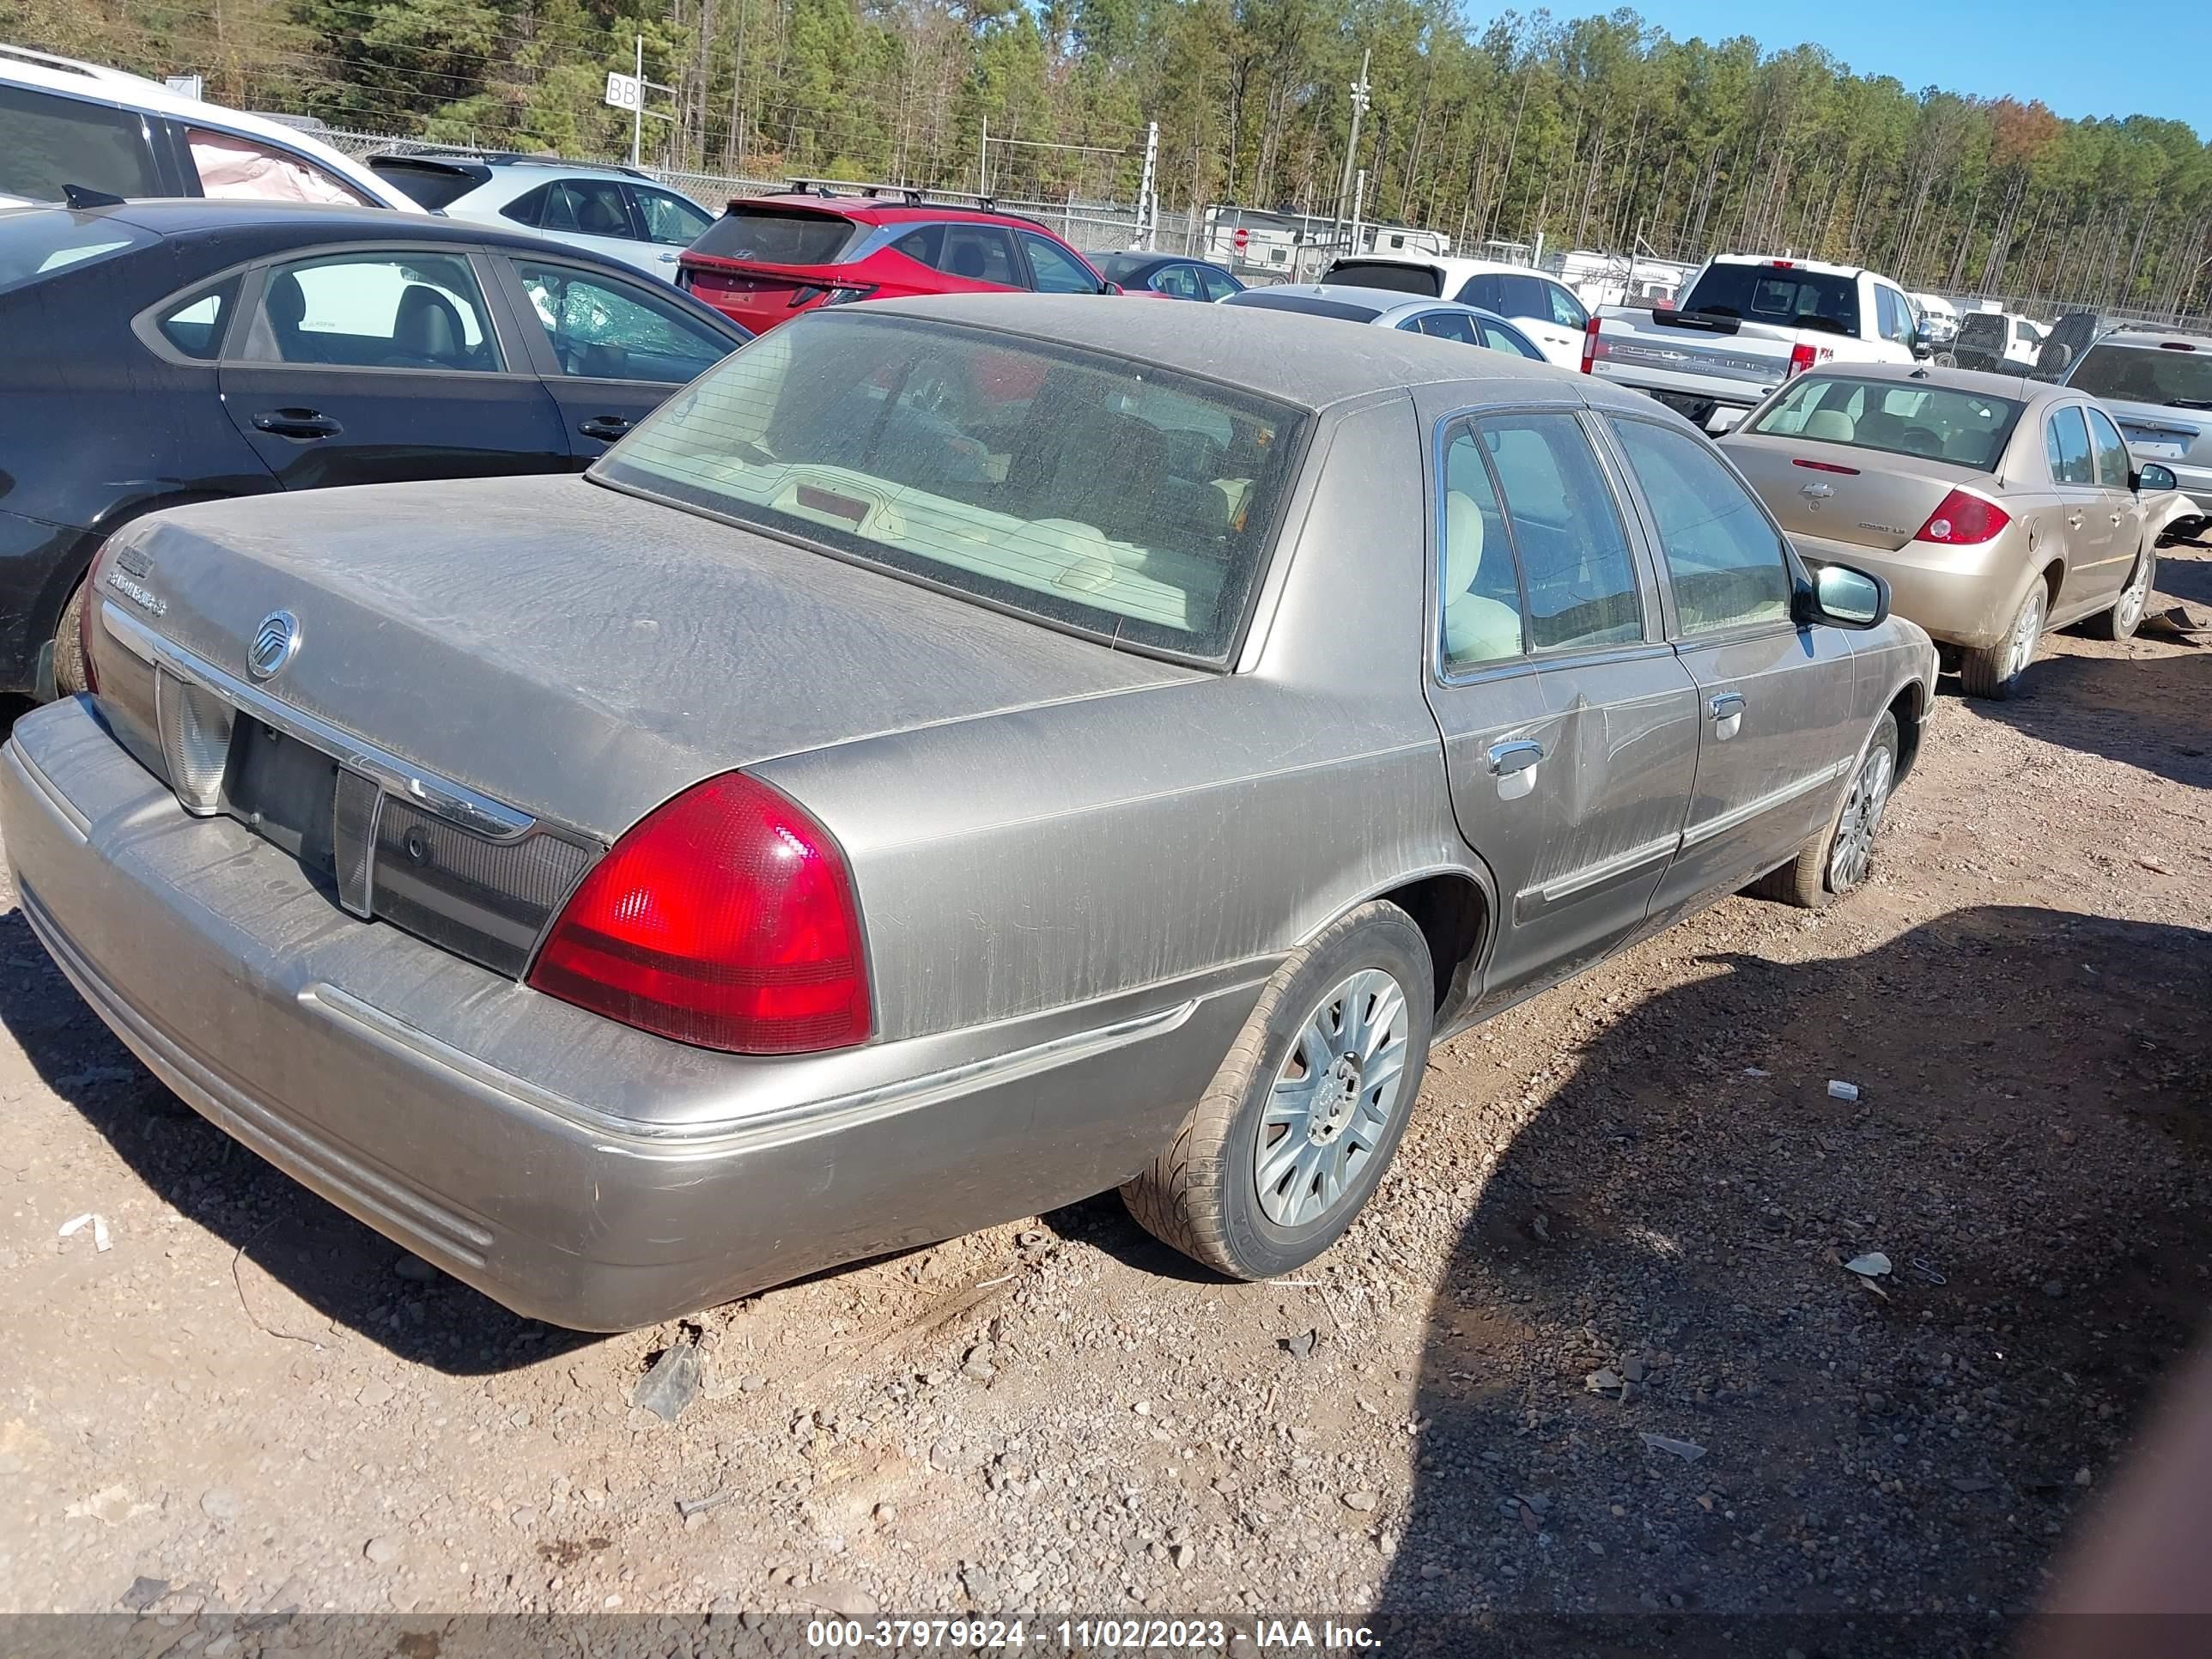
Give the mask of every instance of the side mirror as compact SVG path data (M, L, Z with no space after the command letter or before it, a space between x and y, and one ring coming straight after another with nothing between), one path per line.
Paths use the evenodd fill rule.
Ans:
M2069 345L2057 342L2046 342L2038 352L2037 368L2039 372L2055 374L2063 373L2069 367L2073 358L2073 349Z
M1917 358L1924 359L1931 355L1936 343L1929 325L1924 320L1915 326L1910 348Z
M1122 295L1126 290L1118 283L1109 281L1103 283L1100 292L1107 295Z
M1876 627L1890 615L1891 594L1888 584L1882 578L1842 564L1822 564L1814 568L1810 583L1798 588L1793 611L1797 623L1864 631Z
M2134 489L2137 494L2166 492L2176 490L2179 487L2177 476L2169 467L2156 463L2147 463L2141 467L2135 476Z

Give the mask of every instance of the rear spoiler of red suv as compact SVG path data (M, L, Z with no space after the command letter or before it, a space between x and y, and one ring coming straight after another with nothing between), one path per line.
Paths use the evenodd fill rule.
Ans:
M1000 209L993 195L943 191L885 183L871 183L791 177L787 179L787 194L821 199L855 199L890 202L909 207L940 207L953 210L965 210L991 213L1030 223L1042 224L1041 221ZM763 199L757 198L732 198L730 205L735 206L744 201Z

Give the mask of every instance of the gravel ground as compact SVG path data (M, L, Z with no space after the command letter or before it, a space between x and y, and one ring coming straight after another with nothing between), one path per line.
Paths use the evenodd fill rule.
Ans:
M2061 636L2014 705L1943 700L1867 890L1817 916L1736 898L1439 1050L1397 1165L1348 1239L1295 1281L1229 1286L1188 1268L1101 1200L776 1291L658 1331L590 1340L518 1319L412 1260L231 1145L153 1083L60 979L0 884L0 1607L18 1612L428 1612L1088 1610L1097 1613L1626 1614L1677 1636L1713 1613L1856 1621L1850 1650L1982 1650L2042 1594L2051 1556L2106 1481L2211 1291L2212 669L2202 650L2148 635L2124 647ZM706 1386L672 1424L628 1403L656 1355L697 1337ZM2154 604L2212 605L2212 560L2172 558ZM1516 1625L1521 1651L1573 1646L1583 1626ZM57 1230L87 1211L100 1216L111 1248ZM1873 1250L1893 1270L1866 1281L1842 1264Z

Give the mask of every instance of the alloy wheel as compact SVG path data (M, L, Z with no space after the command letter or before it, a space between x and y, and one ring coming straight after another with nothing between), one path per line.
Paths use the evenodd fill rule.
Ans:
M1381 1147L1406 1092L1405 1063L1411 1018L1405 994L1395 977L1380 969L1366 969L1352 974L1324 996L1299 1029L1272 1088L1255 1143L1254 1176L1261 1211L1277 1226L1298 1228L1328 1218Z
M2041 634L2046 599L2039 584L2029 595L2018 615L2007 648L2004 678L2010 680L2024 672L2033 660Z
M2145 555L2139 557L2135 572L2116 605L2114 617L2116 633L2124 638L2131 633L2140 623L2147 604L2151 578L2151 560Z
M1839 821L1829 865L1829 889L1838 894L1850 890L1863 878L1870 865L1873 845L1888 805L1894 781L1894 758L1887 744L1877 744L1869 752L1852 785Z

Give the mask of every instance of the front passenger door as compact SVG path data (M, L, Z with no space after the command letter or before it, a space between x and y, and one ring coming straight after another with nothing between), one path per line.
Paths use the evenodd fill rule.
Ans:
M553 471L570 465L557 409L525 357L518 359L495 325L474 262L461 247L365 248L273 264L257 273L243 328L233 328L218 376L225 408L238 430L287 489Z
M2096 532L2094 563L2069 571L2065 603L2075 599L2100 602L2116 597L2127 581L2144 540L2144 510L2133 486L2134 467L2126 442L2111 420L2097 406L2085 405L2099 493L2089 527ZM2081 577L2078 589L2073 576Z
M1697 773L1678 854L1660 884L1653 914L1668 915L1737 889L1781 864L1829 822L1863 732L1855 709L1855 659L1846 636L1838 629L1798 626L1790 617L1795 578L1783 537L1748 491L1701 438L1636 416L1612 416L1607 420L1638 487L1646 520L1668 577L1676 654L1699 689Z

